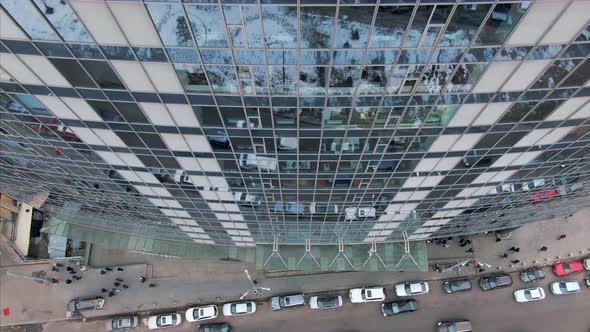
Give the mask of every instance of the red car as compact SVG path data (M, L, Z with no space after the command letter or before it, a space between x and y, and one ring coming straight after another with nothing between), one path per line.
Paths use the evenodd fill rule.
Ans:
M555 190L549 190L551 191L542 192L535 194L531 196L531 199L536 202L541 202L548 199L555 197L557 195L557 191Z
M581 261L572 261L574 262L564 263L558 263L553 266L553 272L558 276L563 276L571 274L583 272L585 270Z

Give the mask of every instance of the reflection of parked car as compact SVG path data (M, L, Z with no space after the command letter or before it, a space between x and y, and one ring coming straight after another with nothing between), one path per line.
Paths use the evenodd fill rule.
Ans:
M558 263L553 266L553 272L558 276L563 276L571 274L579 273L584 271L583 263L580 261L571 261L573 262L563 263Z
M173 313L169 314L165 314L157 315L149 317L148 322L148 329L156 329L172 327L177 326L182 322L181 315L177 313Z
M457 280L445 281L443 284L443 288L447 294L471 290L472 286L470 280L466 279L459 279L461 280Z
M276 171L278 163L276 158L272 158L260 156L253 154L245 154L243 153L239 155L239 164L242 169L249 170L254 170L259 169L263 171Z
M459 320L457 321L439 322L437 325L437 331L440 332L472 332L472 326L470 322L466 320Z
M309 303L310 309L325 309L336 308L342 306L343 301L341 296L333 295L328 295L326 296L314 296L310 298Z
M103 308L105 302L103 298L95 296L91 297L76 298L70 301L68 305L68 311L74 313L79 313L79 312Z
M482 277L480 280L480 285L483 290L490 290L498 288L509 287L513 284L512 279L510 275L506 274L496 275Z
M520 303L527 302L537 301L541 300L545 298L545 293L542 287L535 287L533 288L523 289L515 291L514 294L515 300Z
M541 178L539 179L534 179L534 180L529 182L522 185L522 190L525 191L529 191L534 189L535 188L540 187L545 185L545 180Z
M406 312L412 312L417 310L416 300L412 299L405 300L400 300L393 302L385 303L381 305L382 312L385 317L395 315Z
M235 192L234 195L235 200L240 204L245 204L260 205L261 203L261 199L256 195L246 193L242 192Z
M545 278L545 274L543 270L541 269L528 269L528 270L520 272L520 279L524 282L531 282L543 279Z
M292 295L282 296L271 297L271 310L281 310L287 308L296 307L305 305L304 296L303 294L296 294Z
M397 296L409 296L416 295L425 294L429 292L429 287L427 282L406 282L408 283L396 284L395 288Z
M277 201L275 204L274 211L277 212L281 212L293 214L304 214L305 212L305 207L302 203L292 202L287 202L285 203L281 201Z
M106 324L106 330L109 331L113 331L125 329L129 329L137 327L139 322L139 318L136 316L125 316L123 317L116 317L108 320Z
M213 323L209 324L203 324L198 326L197 332L230 332L231 330L231 326L227 323Z
M337 204L332 203L328 204L322 203L318 203L312 202L311 204L310 202L309 210L311 214L337 214L339 210Z
M555 197L557 195L557 191L555 190L550 190L548 191L537 193L531 196L531 199L536 202L541 202L548 199Z
M560 282L555 282L551 283L550 288L551 292L555 295L565 295L577 293L581 291L580 284L576 281L558 281Z

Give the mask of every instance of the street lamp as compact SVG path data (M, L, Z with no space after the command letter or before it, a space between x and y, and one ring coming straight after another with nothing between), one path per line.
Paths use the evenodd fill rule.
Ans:
M264 290L265 291L271 291L271 289L269 288L257 286L257 282L251 278L251 277L247 269L244 270L244 271L249 282L250 282L251 288L246 291L240 298L241 301L243 299L251 292L256 295L257 294L262 294Z

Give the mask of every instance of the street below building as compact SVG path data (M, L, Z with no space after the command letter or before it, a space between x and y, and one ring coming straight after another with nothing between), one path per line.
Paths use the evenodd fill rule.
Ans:
M547 278L535 283L524 283L519 280L518 273L511 273L514 283L512 287L487 291L483 291L479 288L478 279L472 278L473 290L447 295L441 288L441 281L430 281L431 293L412 297L418 301L418 311L391 317L383 317L380 310L381 302L358 304L351 304L346 291L333 292L341 295L345 303L339 309L310 310L308 304L303 308L294 308L276 312L272 312L267 301L258 301L258 311L252 315L228 318L221 316L209 322L229 322L235 332L295 331L316 332L367 332L392 331L417 332L434 331L436 322L455 319L466 319L471 321L476 332L547 332L551 331L576 332L588 332L590 328L590 289L583 285L584 273L562 278L555 277L549 268L545 268ZM102 331L106 322L101 320L82 323L70 321L54 322L44 324L42 332ZM516 303L512 294L515 290L535 286L542 286L546 293L546 299L537 302L527 303ZM549 283L560 280L578 280L583 288L580 293L560 296L554 295L549 291ZM166 329L166 331L179 332L195 331L198 324L184 321L184 309L165 311L182 313L183 322L179 327ZM399 299L395 294L392 285L388 285L386 289L387 301ZM147 331L147 326L143 325L135 331ZM311 294L306 294L307 301ZM146 321L146 317L142 317L142 321Z

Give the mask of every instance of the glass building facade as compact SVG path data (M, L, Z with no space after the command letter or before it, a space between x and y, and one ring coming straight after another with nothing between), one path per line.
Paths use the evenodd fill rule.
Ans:
M412 241L514 227L529 222L567 214L588 203L590 164L590 0L491 1L451 0L162 0L158 1L0 0L0 190L27 202L43 197L41 208L62 217L64 223L107 232L188 243L248 247L258 244L337 244Z

